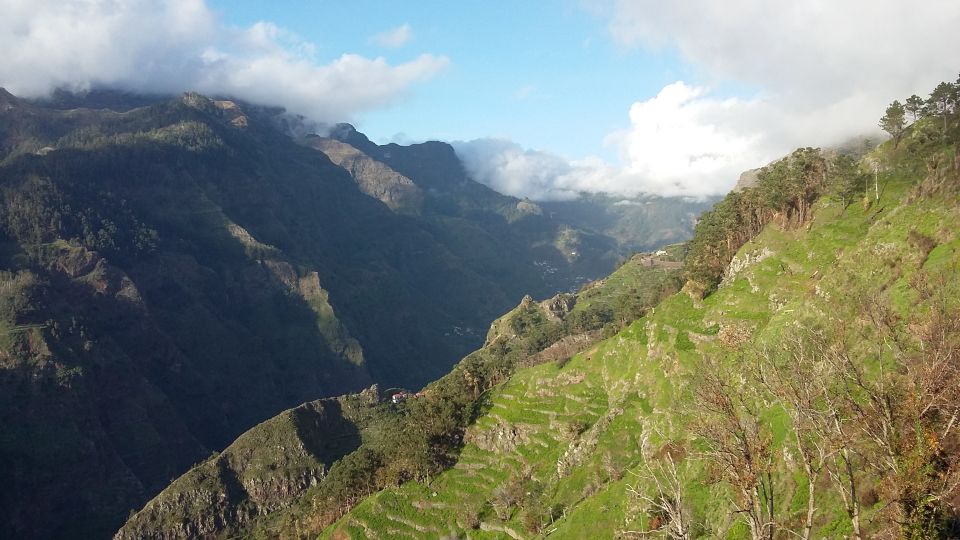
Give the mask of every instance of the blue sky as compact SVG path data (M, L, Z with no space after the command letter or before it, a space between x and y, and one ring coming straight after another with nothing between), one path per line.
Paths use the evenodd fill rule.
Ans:
M613 160L616 150L603 144L605 135L628 126L627 110L634 101L654 96L662 87L677 80L697 82L696 70L683 63L669 47L653 52L615 44L606 28L606 21L573 2L349 2L317 1L273 2L217 0L209 3L230 24L245 27L265 19L292 31L316 45L316 61L325 63L348 51L371 57L382 56L392 63L404 62L424 52L449 57L449 66L429 81L419 83L386 108L359 114L354 122L375 141L386 142L397 138L417 141L426 139L467 140L483 137L511 138L525 146L552 151L575 160L594 154ZM403 47L392 48L378 45L371 37L407 23L413 36Z
M940 81L955 81L960 70L960 1L930 0L913 4L902 0L696 0L598 0L373 2L213 0L0 0L0 86L24 97L42 97L57 88L77 90L105 87L152 93L200 92L285 108L320 124L350 120L377 142L437 139L452 143L470 175L502 192L537 200L571 198L583 193L701 197L726 193L744 170L761 166L799 146L825 146L877 134L877 122L887 104L915 93L924 96Z

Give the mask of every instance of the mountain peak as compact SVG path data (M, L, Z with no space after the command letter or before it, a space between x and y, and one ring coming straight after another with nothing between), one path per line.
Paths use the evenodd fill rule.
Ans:
M377 156L379 147L374 143L365 135L357 130L354 126L348 123L338 123L332 127L328 137L350 145L368 155Z

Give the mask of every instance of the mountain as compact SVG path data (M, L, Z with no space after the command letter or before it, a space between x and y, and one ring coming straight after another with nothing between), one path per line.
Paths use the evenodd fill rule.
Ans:
M364 389L374 384L415 389L447 372L456 361L483 343L482 328L528 293L543 297L574 288L611 270L623 254L611 238L546 214L535 204L501 195L469 178L450 146L436 141L412 146L376 145L347 125L337 126L328 138L291 134L291 121L278 110L189 93L175 99L99 91L81 95L62 92L45 101L23 100L0 90L0 458L1 462L0 536L43 538L103 537L115 531L126 516L178 476L255 425L299 404ZM336 457L326 454L315 463L327 465Z
M955 110L948 121L924 117L908 128L901 141L888 141L857 160L849 155L805 147L757 171L754 182L730 194L700 217L693 240L660 253L638 254L609 277L578 292L539 302L529 298L492 324L484 346L419 394L370 403L357 448L331 465L323 479L252 521L233 520L209 532L210 536L357 538L625 538L653 536L672 538L777 538L793 534L809 538L955 538L960 532L960 429L960 279L960 127ZM209 514L178 496L182 478L131 518L116 538L173 538L178 534L163 524ZM254 495L240 491L231 503L242 508ZM279 449L269 459L284 464L285 453ZM211 469L215 456L190 473Z
M391 205L400 213L414 214L429 226L431 232L458 257L482 274L494 276L519 297L528 294L547 296L559 290L571 290L591 279L604 275L627 253L606 235L570 222L565 215L547 216L537 204L503 195L470 178L450 145L435 141L405 146L390 144L381 146L372 142L348 124L339 124L330 129L329 137L307 136L302 143L319 150L350 171L361 190Z
M307 139L308 145L322 152L335 163L348 171L362 192L381 201L393 210L402 213L419 214L423 199L423 192L412 180L394 171L384 164L371 158L356 148L346 143L334 139L312 136Z

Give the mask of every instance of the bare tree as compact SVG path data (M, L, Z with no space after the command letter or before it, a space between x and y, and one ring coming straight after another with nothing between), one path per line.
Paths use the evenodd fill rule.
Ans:
M862 304L867 321L860 342L873 342L874 350L855 353L840 340L830 345L826 357L836 370L845 389L843 396L845 412L863 439L858 441L859 451L867 455L865 461L878 475L894 503L895 518L902 536L908 538L937 537L945 525L945 514L948 501L958 493L960 478L956 448L960 441L957 437L957 417L960 412L960 352L960 309L950 303L949 295L942 286L935 293L924 285L925 277L915 279L915 288L921 296L925 296L930 311L925 315L913 315L906 325L894 311L874 297Z
M776 487L774 481L775 460L771 434L762 421L746 384L716 359L704 358L699 367L700 380L696 390L697 421L694 427L696 433L709 447L703 455L714 468L720 479L728 483L734 491L736 512L746 520L754 540L773 540L776 532L775 503Z
M635 474L638 479L637 484L628 486L628 491L638 500L645 504L649 510L659 521L657 526L648 531L630 531L626 534L643 537L655 534L662 534L672 540L687 540L692 538L692 520L685 496L684 479L671 452L667 451L662 458L645 457L641 470ZM652 494L648 489L652 486Z
M822 383L831 378L829 365L817 359L815 344L803 333L794 333L784 337L778 349L767 347L758 352L754 375L759 382L790 417L795 447L808 484L807 509L801 539L810 540L816 513L817 483L838 451L832 427L833 420L827 406L829 389Z
M808 499L803 531L798 535L805 539L811 538L817 509L817 484L825 471L844 503L844 507L851 521L853 538L858 540L862 538L854 450L844 402L845 390L834 385L838 374L834 363L827 360L829 346L823 333L804 326L797 330L786 334L779 344L779 348L767 347L760 350L755 375L760 384L784 409L790 417L794 440L800 463L808 480Z

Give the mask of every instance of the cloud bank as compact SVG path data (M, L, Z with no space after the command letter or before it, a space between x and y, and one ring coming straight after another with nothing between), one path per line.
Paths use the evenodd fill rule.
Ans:
M764 155L770 155L777 150L765 146L758 135L741 132L738 127L750 117L761 118L766 112L762 102L711 98L706 88L694 87L679 81L665 87L655 96L645 101L634 103L629 110L630 127L608 135L606 144L616 146L621 162L615 166L594 157L572 162L552 153L526 149L513 142L499 139L484 139L453 143L467 170L477 179L504 193L536 200L571 199L582 193L610 193L631 196L646 194L700 198L727 192L743 170L757 166Z
M535 198L565 198L578 191L635 194L640 192L698 197L726 193L735 183L741 171L762 165L800 146L827 146L877 131L877 120L891 100L928 92L941 80L954 80L960 67L955 53L960 49L960 3L955 0L929 0L913 3L896 0L814 0L799 2L752 0L662 2L657 0L615 0L586 7L605 21L611 38L625 48L637 47L678 53L710 85L693 85L678 81L663 87L655 96L639 99L629 107L629 127L610 134L606 142L617 150L619 163L612 165L595 160L569 162L558 156L530 150L500 140L496 145L486 140L457 144L469 170L480 180L513 195ZM710 86L744 88L737 98L721 97Z
M755 0L660 2L653 0L616 0L605 13L612 38L623 46L675 50L710 81L757 89L750 99L717 100L704 89L684 90L676 84L665 87L654 101L637 102L630 109L631 128L619 136L626 169L660 178L678 180L684 159L689 159L687 179L680 179L695 191L709 190L711 185L729 188L736 179L735 170L759 166L800 146L825 146L877 131L877 120L891 100L928 92L941 80L954 80L960 67L955 52L960 49L960 3L953 0L930 0L914 3L891 0L814 0L802 2ZM660 113L676 121L676 127L662 121ZM686 146L679 152L669 150L673 144Z
M899 0L810 0L803 2L759 0L691 0L666 4L655 0L615 0L605 14L612 37L622 45L674 49L694 65L719 78L754 85L769 93L769 98L794 108L816 109L865 95L884 104L894 95L927 88L946 77L953 79L958 69L955 52L960 48L960 34L955 30L960 17L960 4L953 0L928 0L912 3Z
M77 90L105 86L157 93L195 90L212 94L226 94L266 105L278 105L317 121L331 122L349 119L353 114L391 104L413 84L434 76L449 63L445 57L425 54L399 65L391 65L382 58L369 58L349 53L325 63L317 62L314 45L271 23L259 22L247 28L226 27L202 0L0 0L0 84L15 94L31 97L42 96L59 87Z

